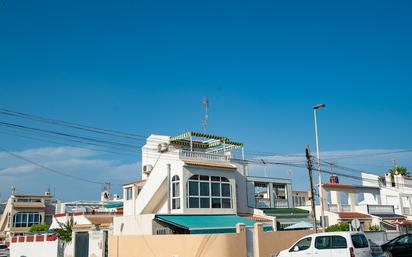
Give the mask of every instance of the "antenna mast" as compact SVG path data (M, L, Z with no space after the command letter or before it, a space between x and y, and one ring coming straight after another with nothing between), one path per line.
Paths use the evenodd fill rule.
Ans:
M202 124L203 132L205 133L207 132L208 118L208 113L209 101L207 97L205 97L204 99L203 97L202 103L205 109L205 113L204 118L202 122Z

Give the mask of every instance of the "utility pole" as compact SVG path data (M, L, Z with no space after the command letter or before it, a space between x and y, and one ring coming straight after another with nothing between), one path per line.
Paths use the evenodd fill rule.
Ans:
M312 158L310 153L310 149L309 145L307 145L306 150L307 168L308 168L310 184L311 200L312 211L313 225L313 229L316 234L317 232L316 215L315 196L314 188L313 183L313 165Z

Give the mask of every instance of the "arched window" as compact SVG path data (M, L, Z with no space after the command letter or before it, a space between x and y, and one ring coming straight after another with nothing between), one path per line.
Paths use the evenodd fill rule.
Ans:
M172 209L180 209L180 179L178 175L174 175L172 178L172 191L171 195L172 203Z
M232 208L231 193L231 188L229 180L225 177L211 176L198 175L194 175L190 177L187 183L187 208Z

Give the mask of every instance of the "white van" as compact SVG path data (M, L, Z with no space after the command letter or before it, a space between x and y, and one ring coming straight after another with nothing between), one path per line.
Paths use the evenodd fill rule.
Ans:
M368 241L364 233L360 232L330 232L326 233L321 233L309 235L301 238L290 248L282 251L278 254L273 256L282 257L371 257L371 252Z

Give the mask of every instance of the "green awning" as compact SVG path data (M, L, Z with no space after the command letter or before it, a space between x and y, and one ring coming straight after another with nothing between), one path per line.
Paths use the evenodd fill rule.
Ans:
M249 219L240 217L236 215L156 215L156 219L158 220L189 231L190 234L198 234L221 233L236 233L236 224L241 223L245 224L247 228L248 227L252 227L258 222ZM264 223L264 231L272 231L272 226Z
M116 208L123 207L123 202L118 202L114 203L109 203L104 205L103 207L106 208Z

